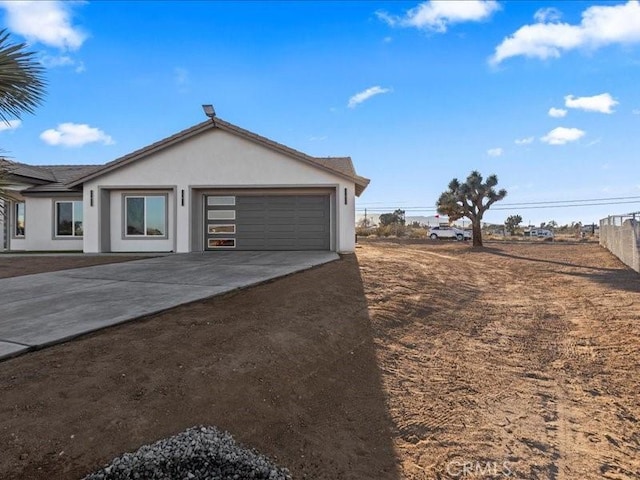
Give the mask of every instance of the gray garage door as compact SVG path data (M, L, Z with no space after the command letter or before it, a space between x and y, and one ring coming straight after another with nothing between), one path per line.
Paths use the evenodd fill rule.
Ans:
M225 196L208 195L205 202L206 207L205 230L206 236L205 249L210 250L232 249L239 250L330 250L330 203L328 195L303 195Z

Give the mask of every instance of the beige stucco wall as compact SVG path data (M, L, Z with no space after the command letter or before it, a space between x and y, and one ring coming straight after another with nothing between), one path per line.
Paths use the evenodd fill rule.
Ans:
M329 187L336 190L335 249L340 252L352 252L355 247L355 203L353 182L277 152L261 145L220 130L209 130L150 156L84 183L85 252L96 252L101 251L99 214L102 190L122 190L128 188L139 191L145 186L175 191L172 203L176 206L170 213L170 222L174 222L175 238L171 238L177 252L189 252L190 248L192 189L268 187L277 188L308 187ZM111 241L121 233L121 228L114 219L111 224ZM118 215L118 210L111 195L112 214ZM94 196L94 206L90 205L91 190ZM347 203L344 202L344 189L347 189ZM138 243L142 250L148 247L143 243ZM185 198L183 207L181 199L183 189ZM118 246L115 242L111 247L112 251Z

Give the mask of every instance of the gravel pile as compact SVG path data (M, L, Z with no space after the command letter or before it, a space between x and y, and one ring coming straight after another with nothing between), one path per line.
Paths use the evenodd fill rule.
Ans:
M183 432L150 445L143 446L134 453L127 453L112 460L110 464L96 472L86 476L84 480L242 480L248 479L263 480L292 480L288 470L278 467L256 451L244 448L238 444L228 432L223 432L213 427L191 427Z

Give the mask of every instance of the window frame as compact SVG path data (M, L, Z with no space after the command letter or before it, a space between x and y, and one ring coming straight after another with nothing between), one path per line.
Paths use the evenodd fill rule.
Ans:
M169 212L168 193L145 193L122 193L122 239L127 240L165 240L169 238ZM164 198L164 231L163 235L151 235L147 234L147 198L156 198L158 197ZM128 220L127 199L130 198L140 198L144 199L144 206L143 219L144 223L143 228L145 233L138 235L128 234Z
M84 209L83 200L58 200L54 201L54 239L82 239L84 235ZM72 225L72 234L60 234L58 228L59 230L58 209L58 205L64 203L71 203ZM76 234L76 229L75 227L76 221L75 213L76 214L75 204L79 203L82 210L82 235Z

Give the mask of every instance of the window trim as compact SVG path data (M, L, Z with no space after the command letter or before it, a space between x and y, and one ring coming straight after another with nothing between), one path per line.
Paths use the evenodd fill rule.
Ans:
M83 200L71 199L69 200L58 200L54 201L53 215L54 225L54 239L59 239L63 240L68 239L82 239L84 236L84 207ZM58 204L63 203L72 203L72 235L62 235L58 233L59 222L58 221ZM80 203L83 210L82 226L83 234L78 236L75 232L75 203Z
M13 239L22 240L26 238L26 201L14 201L13 204L11 223L11 233ZM17 228L18 214L17 210L19 205L23 205L23 234L17 234Z
M148 192L132 193L127 192L122 194L122 225L121 236L123 240L167 240L169 237L169 208L168 193L146 193ZM164 197L164 226L165 233L162 235L146 235L146 199L149 197ZM144 211L145 234L141 235L131 235L127 233L127 198L141 198L145 199L144 205L145 213Z

